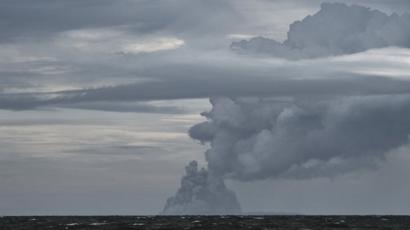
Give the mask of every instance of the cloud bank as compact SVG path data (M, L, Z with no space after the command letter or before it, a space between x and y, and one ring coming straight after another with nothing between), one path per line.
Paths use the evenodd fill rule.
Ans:
M139 36L140 30L134 31L132 26L126 26L124 22L136 20L142 24L157 21L153 19L147 21L131 18L116 17L111 28L103 27L104 23L93 25L94 21L82 29L76 20L62 31L58 27L42 28L55 35L57 46L63 54L56 52L56 57L43 57L35 51L30 59L24 47L15 50L10 47L11 51L17 52L17 60L10 62L6 56L0 65L3 69L0 90L0 109L15 110L28 110L40 107L74 107L104 110L117 111L133 110L108 105L117 102L199 98L222 96L232 97L251 96L358 95L402 93L410 92L409 74L410 52L405 48L385 48L341 56L316 59L307 59L312 56L344 54L354 51L347 48L355 48L354 52L390 44L408 47L408 15L388 15L376 10L371 10L365 7L326 3L318 13L292 25L287 40L283 44L263 38L253 38L261 41L263 52L267 51L277 57L257 58L250 56L236 54L227 50L204 50L185 33L164 33L173 27L176 31L192 28L191 24L185 25L178 18L181 1L141 1L140 7L160 11L169 9L173 20L161 21L159 29L147 30L147 34L155 32L155 36ZM221 3L213 0L206 10L218 9L234 14L231 2ZM112 3L104 1L102 5L88 4L87 9L99 12L93 15L95 21ZM136 8L130 0L116 6L119 10ZM39 12L43 13L41 9L27 6L26 11L32 15ZM23 6L3 3L5 8L11 11ZM194 15L186 12L180 17L204 18L202 14ZM286 47L284 53L269 51L271 47ZM64 4L53 3L49 6L61 11ZM192 8L198 8L203 3L194 0ZM305 58L297 61L284 60L282 58ZM66 4L71 10L81 4ZM39 21L29 22L41 27ZM16 20L11 20L18 25L23 22ZM44 6L49 0L42 0Z
M393 94L405 94L410 92L409 72L410 68L410 49L384 48L355 54L323 59L290 61L268 58L252 58L241 56L224 56L220 58L216 55L204 55L198 58L189 60L184 56L177 62L172 62L165 57L159 68L148 59L158 56L146 57L145 61L139 60L140 64L145 68L136 70L144 74L149 79L142 82L123 84L109 86L39 93L6 93L0 94L0 109L17 110L27 110L42 107L74 107L106 110L114 110L114 106L108 105L117 102L122 102L198 98L218 97L267 96L300 96L327 95L331 96ZM120 107L118 111L124 110ZM105 109L103 104L107 105Z
M290 25L286 40L282 43L269 38L259 37L255 37L249 40L238 41L231 44L231 49L241 53L262 54L291 59L312 58L356 53L365 51L371 49L391 46L406 47L410 47L410 15L406 14L400 15L396 14L388 15L380 11L361 6L355 5L350 6L340 3L323 3L319 12L313 15L309 15L301 21L296 21Z

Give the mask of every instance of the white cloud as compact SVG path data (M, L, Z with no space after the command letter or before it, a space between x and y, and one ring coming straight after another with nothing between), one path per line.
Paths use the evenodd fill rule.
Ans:
M123 53L132 54L156 52L159 51L176 49L184 45L185 41L174 37L152 36L137 36L120 28L107 28L103 29L88 29L74 30L61 33L55 42L61 47L70 49L73 48L79 51L93 53L104 53L108 54Z
M256 35L250 34L229 34L228 33L227 38L236 40L239 39L249 39L255 36Z
M151 40L139 42L131 42L128 44L124 45L123 50L121 50L125 53L146 53L155 52L159 51L176 49L184 45L185 44L184 40L179 39L175 38L156 38Z
M38 52L29 51L22 48L21 47L9 44L8 45L4 44L3 43L0 47L1 52L0 55L0 64L17 64L21 63L23 64L28 62L49 61L55 61L55 58L45 55L47 54L42 54Z

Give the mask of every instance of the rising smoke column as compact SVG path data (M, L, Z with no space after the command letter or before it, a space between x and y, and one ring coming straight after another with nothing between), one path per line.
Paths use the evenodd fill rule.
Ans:
M201 114L208 120L192 127L189 132L191 137L203 143L209 143L210 147L205 154L208 165L208 171L204 169L198 170L196 162L191 162L186 169L186 174L182 179L181 187L175 196L169 199L163 214L207 214L238 213L239 205L234 194L225 187L223 179L228 178L241 181L248 181L279 178L298 179L321 177L332 177L345 173L375 168L381 164L390 151L408 144L410 131L410 95L384 95L382 96L362 96L328 99L302 100L287 98L283 99L255 98L239 98L235 99L223 98L211 99L212 110Z
M204 168L198 170L198 165L196 161L192 161L186 166L184 175L181 180L181 186L175 196L169 198L166 203L164 210L161 214L166 215L184 215L188 214L193 215L222 214L236 214L240 213L240 206L235 194L226 187L222 178L211 174Z

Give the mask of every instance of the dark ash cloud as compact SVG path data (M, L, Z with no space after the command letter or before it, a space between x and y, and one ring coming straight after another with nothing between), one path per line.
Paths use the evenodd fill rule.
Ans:
M192 127L190 131L191 137L200 141L210 143L210 149L206 151L206 160L210 171L223 177L228 177L240 180L257 180L269 178L297 178L330 177L360 169L374 167L383 160L387 153L408 143L408 135L410 131L410 97L406 95L350 97L335 99L326 99L310 101L302 100L286 100L282 101L253 98L247 99L231 99L223 98L211 100L213 110L202 114L209 120Z

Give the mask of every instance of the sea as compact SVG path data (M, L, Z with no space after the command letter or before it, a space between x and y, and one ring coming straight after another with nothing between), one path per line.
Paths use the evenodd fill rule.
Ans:
M100 229L109 230L113 229L124 230L138 229L145 230L192 230L196 229L201 230L215 229L228 230L239 230L243 229L256 230L266 230L287 229L308 230L323 229L330 230L353 229L358 230L362 229L371 230L386 229L399 230L410 230L410 216L317 216L295 215L242 215L228 216L220 215L218 216L4 216L0 217L0 230L40 230L53 229L76 230L85 230Z

